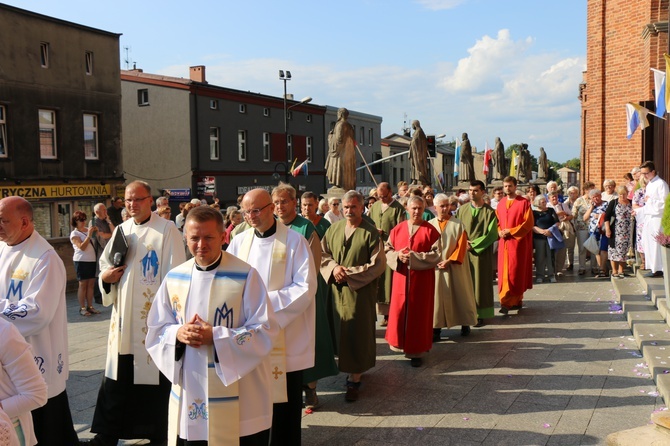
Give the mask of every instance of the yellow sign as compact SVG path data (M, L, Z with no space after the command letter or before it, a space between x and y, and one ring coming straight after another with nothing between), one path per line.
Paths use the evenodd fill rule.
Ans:
M29 200L59 199L72 198L101 197L109 197L111 194L111 185L103 185L99 184L55 185L27 185L5 186L0 186L0 198L12 196L19 196Z

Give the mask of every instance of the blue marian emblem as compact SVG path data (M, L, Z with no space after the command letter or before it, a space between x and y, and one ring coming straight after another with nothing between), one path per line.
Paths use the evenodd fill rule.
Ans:
M17 305L12 302L7 309L3 311L3 315L9 319L14 320L18 317L19 318L23 318L27 316L27 306L24 304Z
M214 315L214 321L213 326L224 326L228 328L233 328L233 309L228 309L227 305L225 302L222 307L217 309Z
M64 362L62 359L62 354L60 354L58 355L57 366L57 370L58 374L61 374L63 369L64 363Z
M18 295L18 300L21 300L23 298L22 293L22 286L24 282L23 280L19 280L15 282L15 278L11 278L10 281L9 288L6 297L6 299L10 299L11 296L15 296Z
M44 364L44 358L37 356L35 356L34 359L37 366L41 373L43 374L45 373Z
M236 342L238 345L242 345L248 340L252 337L252 332L248 331L243 331L245 332L238 333L235 337Z
M206 421L208 418L206 403L198 399L193 402L190 406L190 409L188 415L190 420L196 420L197 418L201 418Z

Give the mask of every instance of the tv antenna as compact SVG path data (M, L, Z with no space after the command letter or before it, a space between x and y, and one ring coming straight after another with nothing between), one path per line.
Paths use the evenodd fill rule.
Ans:
M129 54L131 51L132 50L130 46L124 46L123 49L124 47L125 56L124 61L126 69L127 70L131 69L130 68L131 60Z

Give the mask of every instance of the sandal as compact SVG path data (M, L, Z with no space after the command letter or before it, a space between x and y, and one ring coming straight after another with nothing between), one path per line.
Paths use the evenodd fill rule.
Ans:
M89 306L87 309L90 314L101 314L101 312L93 307L94 306Z
M91 316L91 313L85 308L87 307L82 307L81 309L80 307L79 314L82 316L87 317Z

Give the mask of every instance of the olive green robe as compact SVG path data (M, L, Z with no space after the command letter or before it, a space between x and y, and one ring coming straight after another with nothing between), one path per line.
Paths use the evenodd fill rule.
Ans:
M384 206L380 199L371 206L369 216L374 221L376 228L382 230L381 235L382 243L385 244L392 229L401 222L406 220L406 213L404 208L398 201L394 200L387 206ZM391 268L387 266L383 275L380 279L376 300L381 304L390 304L390 300L392 284L392 276L393 272Z

